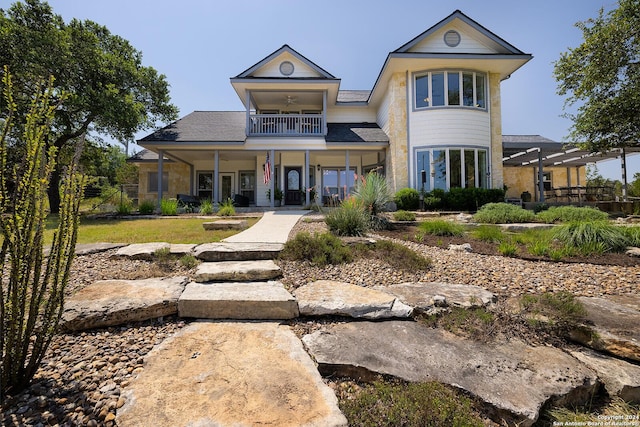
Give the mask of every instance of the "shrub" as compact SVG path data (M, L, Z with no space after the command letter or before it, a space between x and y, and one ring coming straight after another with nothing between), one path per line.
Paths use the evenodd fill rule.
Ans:
M532 211L526 210L518 206L506 203L490 203L483 206L473 217L474 222L489 224L511 223L530 222L535 222L535 215Z
M118 204L118 205L116 209L116 213L119 215L130 215L133 210L133 207L131 202L127 200L125 200Z
M178 201L175 199L164 199L164 197L161 201L161 214L164 215L177 215L178 209Z
M606 221L596 221L592 222L574 222L562 225L554 229L553 236L566 246L575 247L583 251L592 248L598 248L606 252L616 252L624 250L627 246L628 238L620 227L611 224Z
M640 247L640 227L636 226L630 227L621 227L621 229L627 238L627 242L629 246Z
M155 209L155 203L152 201L148 200L144 200L139 204L138 209L139 213L143 215L149 215L154 213Z
M399 210L417 210L419 206L419 194L418 190L411 188L404 188L395 193L394 200Z
M424 198L424 204L425 210L435 210L441 208L442 204L442 202L441 198L432 196L428 196Z
M465 396L457 393L445 386L436 382L420 383L387 383L379 381L367 386L353 399L344 399L340 401L340 408L351 426L366 426L393 427L397 426L414 427L432 426L479 427L484 425L480 417L473 412L471 400Z
M453 222L444 220L434 220L432 221L426 221L420 224L419 227L420 232L427 234L438 236L461 236L464 234L465 228L463 225Z
M359 236L363 235L369 230L370 224L370 216L355 198L349 198L342 203L339 207L332 210L325 215L325 222L332 233L339 236Z
M235 215L235 208L233 204L233 200L229 198L226 201L221 203L218 210L217 214L221 216L230 216Z
M393 213L394 220L399 221L415 221L416 217L415 213L403 210L400 210Z
M203 215L209 215L213 213L214 209L213 203L210 199L206 199L201 201L199 213Z
M486 225L481 225L474 229L471 233L473 237L479 240L487 242L495 243L499 243L505 239L505 235L501 228L496 226Z
M356 182L353 196L370 215L370 227L377 229L383 229L388 228L388 221L378 215L385 210L387 206L392 200L385 177L375 172L370 172L366 177L362 176L360 180Z
M352 254L349 248L344 246L340 239L330 233L315 234L312 236L307 232L302 232L297 234L294 238L286 242L283 249L279 255L281 259L289 260L308 261L315 265L322 266L329 264L338 264L352 261Z
M543 211L537 213L537 219L542 222L548 223L563 222L592 221L602 221L608 219L608 214L597 209L598 208L567 206L555 206Z
M443 208L451 210L476 211L485 204L492 203L503 202L505 193L504 190L478 188L470 187L468 188L452 188L449 192L435 193L439 190L434 190L431 195L435 197L439 197L442 201Z
M59 153L53 144L47 143L55 110L66 98L65 94L53 89L53 77L47 82L35 82L34 87L43 87L30 98L30 108L24 117L23 132L19 137L13 126L16 106L13 96L12 80L6 65L2 74L3 98L0 125L0 230L1 235L0 262L3 267L0 281L0 404L4 404L6 395L17 395L28 386L39 367L55 334L64 308L65 294L71 265L74 258L79 217L79 209L85 182L77 167L82 149L83 139L71 146L69 164L64 170L60 188L60 208L57 226L48 253L44 252L44 233L47 223L47 192ZM24 154L13 167L6 165L12 143L24 146Z

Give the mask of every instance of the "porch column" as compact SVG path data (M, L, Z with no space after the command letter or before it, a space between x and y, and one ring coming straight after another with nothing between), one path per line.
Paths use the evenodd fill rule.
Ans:
M276 172L274 169L274 165L275 149L271 149L269 156L269 161L271 173L271 178L269 182L269 189L271 197L270 198L270 207L273 208L275 207L275 180Z
M345 177L345 185L346 183L345 192L345 198L346 200L348 193L349 195L350 181L350 154L349 150L346 150L345 159L346 164Z
M327 122L327 91L323 91L323 107L322 111L323 129L323 135L327 135L328 131Z
M538 149L538 180L539 196L540 202L544 202L545 201L544 190L544 181L543 183L544 175L543 168L542 153L541 149Z
M628 201L627 193L628 185L627 173L626 158L626 149L624 145L621 150L621 159L622 181L622 191L623 201L626 202Z
M194 171L195 169L193 165L189 165L190 181L190 185L189 194L192 195L196 195L195 192L195 183L194 185L195 176Z
M158 194L157 203L157 208L160 209L163 195L163 178L162 180L163 172L163 168L164 150L159 150L158 153L157 181L157 196Z
M214 167L213 180L214 178L213 187L213 204L217 209L219 198L219 150L215 150L214 155Z
M246 136L250 136L250 122L251 124L250 117L251 93L248 89L246 92L246 98L245 102L246 108L246 121L245 132Z
M305 154L304 170L303 177L303 186L305 194L305 206L310 206L310 192L308 189L309 183L307 182L309 179L310 157L310 151L306 149Z

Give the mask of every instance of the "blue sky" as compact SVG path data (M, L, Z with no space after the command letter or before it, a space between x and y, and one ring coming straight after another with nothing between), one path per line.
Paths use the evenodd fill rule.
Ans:
M72 18L89 19L108 27L110 31L123 37L143 53L143 63L166 75L171 87L172 102L179 107L181 117L195 110L242 110L242 104L230 85L229 80L283 45L287 44L341 80L341 89L371 89L388 53L396 49L458 9L477 22L534 58L502 84L503 134L539 134L557 141L565 141L571 125L569 120L562 118L564 99L556 94L557 84L553 76L553 64L564 51L581 43L583 34L573 24L597 16L600 8L610 9L616 6L615 0L537 0L533 1L495 0L325 0L321 2L282 0L236 2L223 0L49 0L49 5L67 21ZM598 164L600 173L609 178L620 179L620 161L614 160ZM640 156L629 157L629 180L640 170ZM7 8L13 1L0 0L0 7ZM150 132L141 132L140 138Z

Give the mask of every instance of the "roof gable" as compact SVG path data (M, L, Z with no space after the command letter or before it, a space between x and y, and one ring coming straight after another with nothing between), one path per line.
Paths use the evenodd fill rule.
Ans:
M463 53L490 54L520 54L524 53L464 14L457 9L450 15L393 52L396 53ZM445 41L445 34L452 30L460 33L460 42L455 46L449 46Z
M234 79L253 78L304 78L327 79L335 79L335 77L293 49L289 46L285 44L280 48L238 75ZM287 61L293 65L293 70L291 74L283 73L280 65Z

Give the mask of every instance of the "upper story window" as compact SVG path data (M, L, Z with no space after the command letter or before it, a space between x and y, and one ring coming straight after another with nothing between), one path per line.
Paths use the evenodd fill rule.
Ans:
M422 73L415 76L415 108L419 109L431 107L466 107L482 109L486 109L486 74L469 71L455 71L442 71Z

